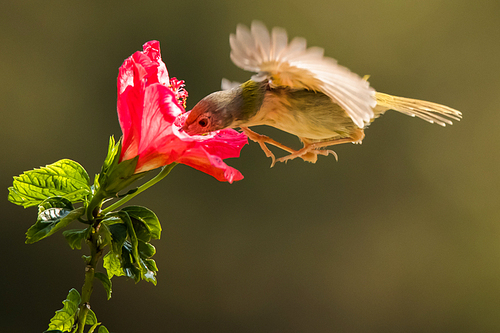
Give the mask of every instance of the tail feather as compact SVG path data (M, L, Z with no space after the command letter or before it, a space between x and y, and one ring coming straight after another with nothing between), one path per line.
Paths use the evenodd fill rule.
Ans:
M376 115L381 114L388 110L394 110L413 117L418 117L431 123L435 123L444 126L453 124L452 120L459 121L462 117L461 112L449 107L435 103L421 100L399 97L377 92L376 97L377 105L374 110Z

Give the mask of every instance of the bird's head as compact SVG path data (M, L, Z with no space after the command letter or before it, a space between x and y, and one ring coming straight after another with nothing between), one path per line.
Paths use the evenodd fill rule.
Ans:
M220 91L208 95L195 105L186 119L184 126L182 127L185 132L190 135L199 135L213 131L219 130L230 126L233 122L234 116L230 109L232 104L231 101L231 96L226 93L226 91Z

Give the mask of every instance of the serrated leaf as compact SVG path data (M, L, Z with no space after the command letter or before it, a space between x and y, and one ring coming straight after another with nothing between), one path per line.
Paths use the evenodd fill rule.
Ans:
M158 269L154 260L148 258L148 256L153 255L155 251L154 247L151 244L139 241L141 251L139 253L138 263L135 263L133 259L134 257L132 253L132 245L128 240L125 241L121 250L121 256L111 251L110 251L104 256L103 265L107 272L108 279L110 279L114 276L125 276L132 279L137 283L142 279L151 282L155 285L157 284L156 275Z
M113 253L113 251L110 251L104 256L103 261L103 267L106 269L109 280L110 279L114 276L125 276L125 274L124 270L122 266L121 259L120 255Z
M146 226L150 233L150 237L154 239L160 239L161 233L162 228L158 218L154 212L145 207L139 206L130 206L122 209L121 211L127 212L130 217L141 222ZM150 241L145 239L142 240Z
M111 233L112 241L112 250L117 254L121 254L121 250L124 243L127 237L127 227L120 218L109 218L102 221L101 224L106 225Z
M50 197L46 199L39 204L38 211L39 214L45 210L51 208L63 208L71 210L73 210L73 204L67 199L63 197L59 196L53 196L55 197Z
M133 279L136 283L140 281L141 277L141 270L133 263L137 261L140 263L140 258L133 255L133 248L132 244L128 241L126 241L123 246L122 250L121 261L125 275L126 276Z
M126 240L127 235L130 240L129 245L131 249L131 261L134 263L138 263L139 258L138 245L138 240L134 228L132 221L129 216L127 212L121 211L117 212L113 212L106 215L106 219L102 221L106 224L109 220L113 223L109 226L113 239L113 251L115 255L121 253L123 246L119 249L119 244ZM126 228L126 236L123 232L123 226L127 227ZM118 218L124 223L117 223L116 218ZM124 264L122 261L122 265Z
M90 225L88 228L84 229L73 229L64 231L63 234L67 242L72 249L76 249L80 250L81 248L81 242L89 237L92 228Z
M101 281L104 288L106 292L108 301L111 297L112 289L112 283L108 276L105 274L100 272L96 272L94 276Z
M79 304L81 300L80 295L76 289L71 289L68 294L67 298L63 302L63 309L57 310L55 315L50 321L49 325L48 330L59 330L63 332L69 332L71 329L74 323Z
M137 209L123 210L107 214L102 223L108 226L112 236L112 250L104 257L104 265L107 270L109 280L115 275L119 276L124 275L138 282L142 279L156 284L156 271L158 270L154 261L149 259L156 251L155 247L143 239L150 240L150 232L143 220L145 215L147 219L156 219L156 216L148 214L142 214L141 220L129 216L128 211L137 216L144 212L149 213L149 210L138 207ZM155 232L160 230L153 228Z
M141 279L152 282L155 286L157 282L156 277L156 271L158 271L154 262L154 266L151 266L155 268L153 271L149 266L151 263L147 261L150 254L154 254L155 250L151 244L140 241L138 241L143 251L139 251L139 256L138 265L134 265L131 261L132 256L131 252L132 250L130 242L126 241L123 247L122 254L122 263L125 270L126 276L133 278L137 282Z
M31 244L51 235L57 231L65 227L70 223L84 214L85 210L83 206L76 209L72 210L72 205L67 199L59 197L57 198L49 198L40 204L37 222L31 227L30 227L26 233L26 243Z
M106 327L101 325L99 328L98 333L109 333L109 332Z
M98 323L97 318L94 312L90 309L89 308L86 317L85 324L88 325L94 325Z
M14 178L13 186L9 188L9 193L8 200L15 204L28 207L40 204L42 201L50 197L59 196L63 197L74 203L75 202L83 201L87 195L91 193L89 176L83 167L78 163L68 159L64 159L41 168L28 171Z

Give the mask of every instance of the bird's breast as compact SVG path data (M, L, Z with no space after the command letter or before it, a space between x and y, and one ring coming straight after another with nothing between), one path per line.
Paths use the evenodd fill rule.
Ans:
M293 90L281 88L283 89L274 89L267 92L261 107L257 113L252 118L246 126L265 125L271 126L300 137L316 140L322 140L346 137L351 132L357 128L345 111L337 104L333 103L331 99L323 93L306 90Z

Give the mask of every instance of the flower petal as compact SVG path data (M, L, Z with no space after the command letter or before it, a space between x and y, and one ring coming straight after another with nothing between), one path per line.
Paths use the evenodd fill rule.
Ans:
M161 57L160 45L158 41L155 40L148 42L143 45L143 53L153 61L157 63L156 72L156 78L159 83L166 85L170 85L170 81L168 73L166 66L162 60Z
M230 183L243 179L243 175L237 170L224 163L220 157L207 153L203 148L199 147L187 150L177 161L192 167L198 170L213 176L220 181L227 181Z
M127 160L139 156L135 173L151 170L175 162L182 163L209 174L219 180L232 182L243 178L240 172L224 163L225 158L238 157L243 146L248 143L246 135L230 129L215 132L201 136L190 136L181 129L187 116L183 107L187 93L184 89L184 81L169 78L167 69L161 58L159 42L151 41L143 45L143 52L135 52L132 56L125 60L119 71L118 82L118 98L117 107L120 124L123 134L121 161Z

